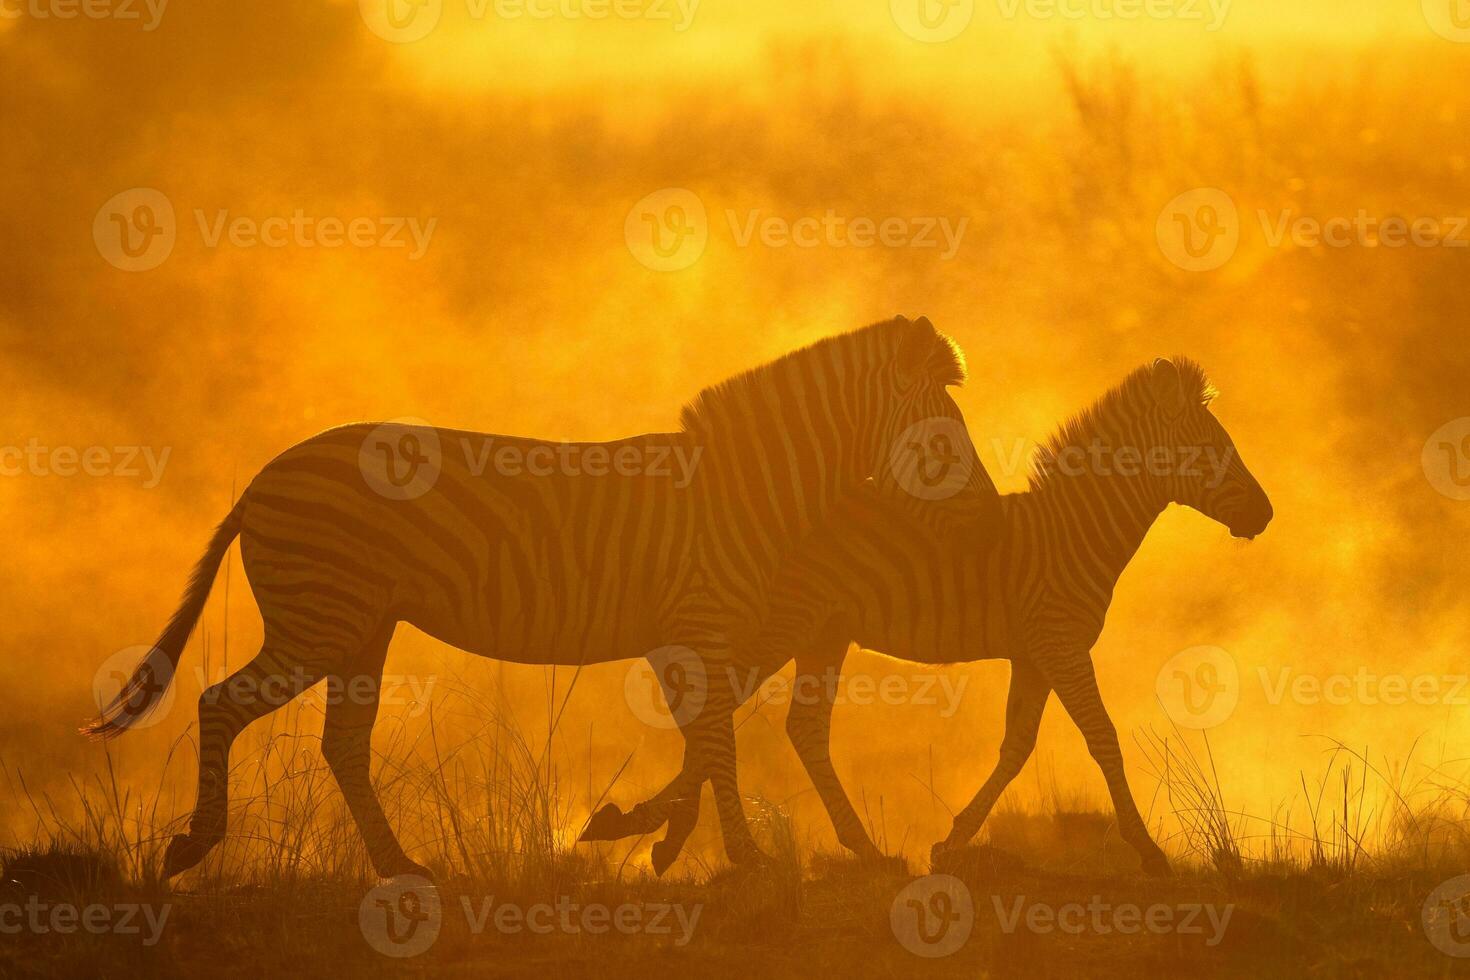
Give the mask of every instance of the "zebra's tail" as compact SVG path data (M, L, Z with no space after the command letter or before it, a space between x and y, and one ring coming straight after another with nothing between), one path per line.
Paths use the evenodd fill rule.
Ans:
M243 496L216 529L205 552L192 571L180 604L144 660L135 670L119 692L96 718L89 721L80 728L81 734L93 739L107 740L119 736L150 711L163 696L172 680L188 639L202 613L219 567L230 545L240 532L242 522Z

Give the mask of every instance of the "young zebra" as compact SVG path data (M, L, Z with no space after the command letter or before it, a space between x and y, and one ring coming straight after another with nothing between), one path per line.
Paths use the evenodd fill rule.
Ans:
M963 381L962 355L929 321L898 318L823 341L706 390L682 416L683 430L599 444L565 444L392 423L349 425L322 433L282 453L256 476L211 539L174 616L119 696L84 731L99 738L119 735L157 703L174 672L230 542L239 535L243 565L265 622L264 646L252 661L204 692L199 702L200 776L189 832L170 841L163 870L169 877L199 863L226 831L229 748L242 729L324 678L330 685L322 748L380 874L428 873L406 856L386 819L369 778L370 740L387 646L399 621L469 652L519 662L578 666L637 656L672 644L688 647L713 667L727 663L731 624L750 616L785 550L819 521L843 494L875 474L890 494L930 463L956 475L947 498L923 504L935 518L978 528L994 522L999 498L970 446L912 438L937 418L962 431L962 418L946 387ZM686 722L686 763L713 781L728 852L736 862L759 857L742 812L736 781L731 694L712 683L703 712ZM946 450L942 461L925 458L931 449ZM902 463L891 450L903 438Z
M1168 873L1168 862L1147 831L1127 785L1116 733L1099 694L1089 651L1099 636L1116 583L1157 517L1172 503L1187 505L1225 525L1235 537L1252 538L1264 530L1274 513L1266 495L1241 460L1230 437L1208 408L1215 391L1194 362L1162 359L1131 374L1123 383L1059 430L1038 454L1028 492L1002 496L1002 525L996 542L983 553L935 532L872 493L860 493L835 508L829 521L793 550L771 587L769 612L750 643L737 639L735 667L746 692L795 656L797 673L786 728L845 846L864 857L878 854L833 769L829 753L830 718L841 665L851 642L898 659L922 663L958 663L986 659L1010 659L1012 674L1000 761L973 800L956 816L949 837L934 847L934 856L965 845L979 829L998 797L1030 756L1046 701L1053 690L1082 733L1107 782L1123 838L1136 849L1149 873ZM667 868L694 824L686 810L655 854L655 866Z

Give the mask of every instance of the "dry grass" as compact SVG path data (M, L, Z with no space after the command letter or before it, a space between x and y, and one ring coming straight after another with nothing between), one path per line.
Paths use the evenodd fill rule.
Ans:
M358 928L358 904L377 881L314 740L299 729L307 709L241 741L233 768L232 834L202 866L169 886L156 878L163 846L184 817L156 794L139 798L106 775L76 785L70 802L12 792L36 816L36 841L6 854L4 878L11 902L33 895L48 903L147 903L171 910L160 942L152 947L125 935L18 935L0 947L0 971L38 976L293 972L372 975L397 971L561 976L805 974L813 956L826 967L858 975L903 976L918 962L895 941L888 925L889 905L916 873L899 858L876 867L805 847L784 811L750 800L750 815L773 864L757 873L733 870L695 857L669 880L651 878L626 847L571 845L589 801L574 798L540 739L532 741L466 692L449 692L415 725L390 719L375 770L384 805L413 856L435 869L446 914L439 940L423 955L399 963L373 951ZM1038 773L1040 803L1027 808L1006 799L991 817L978 844L941 869L964 880L975 901L975 930L965 948L932 966L937 975L1023 974L1144 975L1193 974L1435 976L1454 964L1425 940L1417 920L1428 890L1465 867L1468 786L1433 767L1376 767L1343 746L1333 746L1323 773L1302 780L1302 795L1267 819L1232 810L1209 762L1208 742L1175 734L1146 739L1157 780L1156 832L1179 866L1172 881L1143 879L1108 815ZM687 946L670 935L507 934L475 930L458 910L492 898L495 903L676 903L700 914ZM1003 928L1003 911L1018 902L1057 908L1099 902L1116 905L1231 908L1231 917L1218 942L1192 934L1063 933ZM436 715L468 708L481 712L484 726L449 745L434 738ZM192 753L180 744L173 763L190 764Z

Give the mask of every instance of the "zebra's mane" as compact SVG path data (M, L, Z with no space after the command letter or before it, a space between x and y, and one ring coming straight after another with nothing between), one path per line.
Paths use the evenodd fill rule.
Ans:
M1153 364L1149 363L1134 370L1120 383L1100 397L1094 404L1066 420L1036 449L1031 461L1029 485L1034 489L1045 484L1056 468L1049 464L1065 449L1073 446L1086 447L1098 438L1104 438L1116 432L1118 422L1135 416L1153 404L1154 396L1152 385ZM1177 369L1185 398L1207 406L1219 393L1199 363L1187 357L1175 356L1170 359Z
M685 432L707 432L717 427L721 418L738 418L745 413L729 411L728 405L748 402L762 406L761 411L766 411L773 383L790 376L810 376L814 373L806 369L812 362L831 361L840 363L889 362L896 360L905 340L920 331L933 346L922 368L941 385L963 385L967 374L963 352L953 340L938 331L925 319L912 321L900 317L825 338L705 388L681 410L680 421Z

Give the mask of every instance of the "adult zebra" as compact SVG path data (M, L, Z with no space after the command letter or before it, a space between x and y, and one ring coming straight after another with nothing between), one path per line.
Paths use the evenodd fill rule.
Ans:
M747 692L794 657L797 665L786 729L845 846L864 857L879 855L834 771L829 752L831 715L842 663L852 642L902 660L931 664L1007 658L1012 664L1005 733L995 769L934 851L935 856L968 843L1033 750L1044 706L1053 690L1084 735L1089 751L1104 773L1123 838L1136 849L1149 873L1168 873L1168 861L1149 834L1129 792L1116 733L1098 691L1091 657L1118 579L1156 519L1171 502L1189 506L1225 525L1235 537L1252 538L1264 530L1273 516L1269 499L1237 454L1233 441L1208 407L1216 392L1198 365L1185 359L1159 360L1139 370L1058 431L1039 451L1028 492L1001 496L1002 522L995 541L983 553L934 532L872 493L858 493L834 509L829 521L794 549L770 588L768 615L752 640L736 639L735 668ZM685 811L672 823L657 864L666 868L693 827L693 818Z
M407 857L387 821L369 778L370 741L386 652L397 623L406 622L467 652L525 663L580 665L625 658L677 643L717 666L727 663L730 617L749 617L785 549L818 522L844 493L874 474L894 496L913 486L929 496L933 519L981 528L997 514L996 492L967 442L948 386L963 382L962 353L927 321L900 318L827 339L707 389L682 413L683 430L604 443L563 444L394 423L348 425L322 433L282 453L255 477L213 536L172 619L122 691L84 731L99 738L117 736L155 705L170 681L229 544L238 534L244 566L265 623L265 643L256 658L200 696L200 788L189 831L172 839L164 857L167 876L195 866L222 837L226 827L229 748L244 727L324 679L330 684L322 747L380 875L428 872ZM689 763L714 779L728 851L737 862L758 856L739 803L729 694L713 684L704 710L685 724Z

